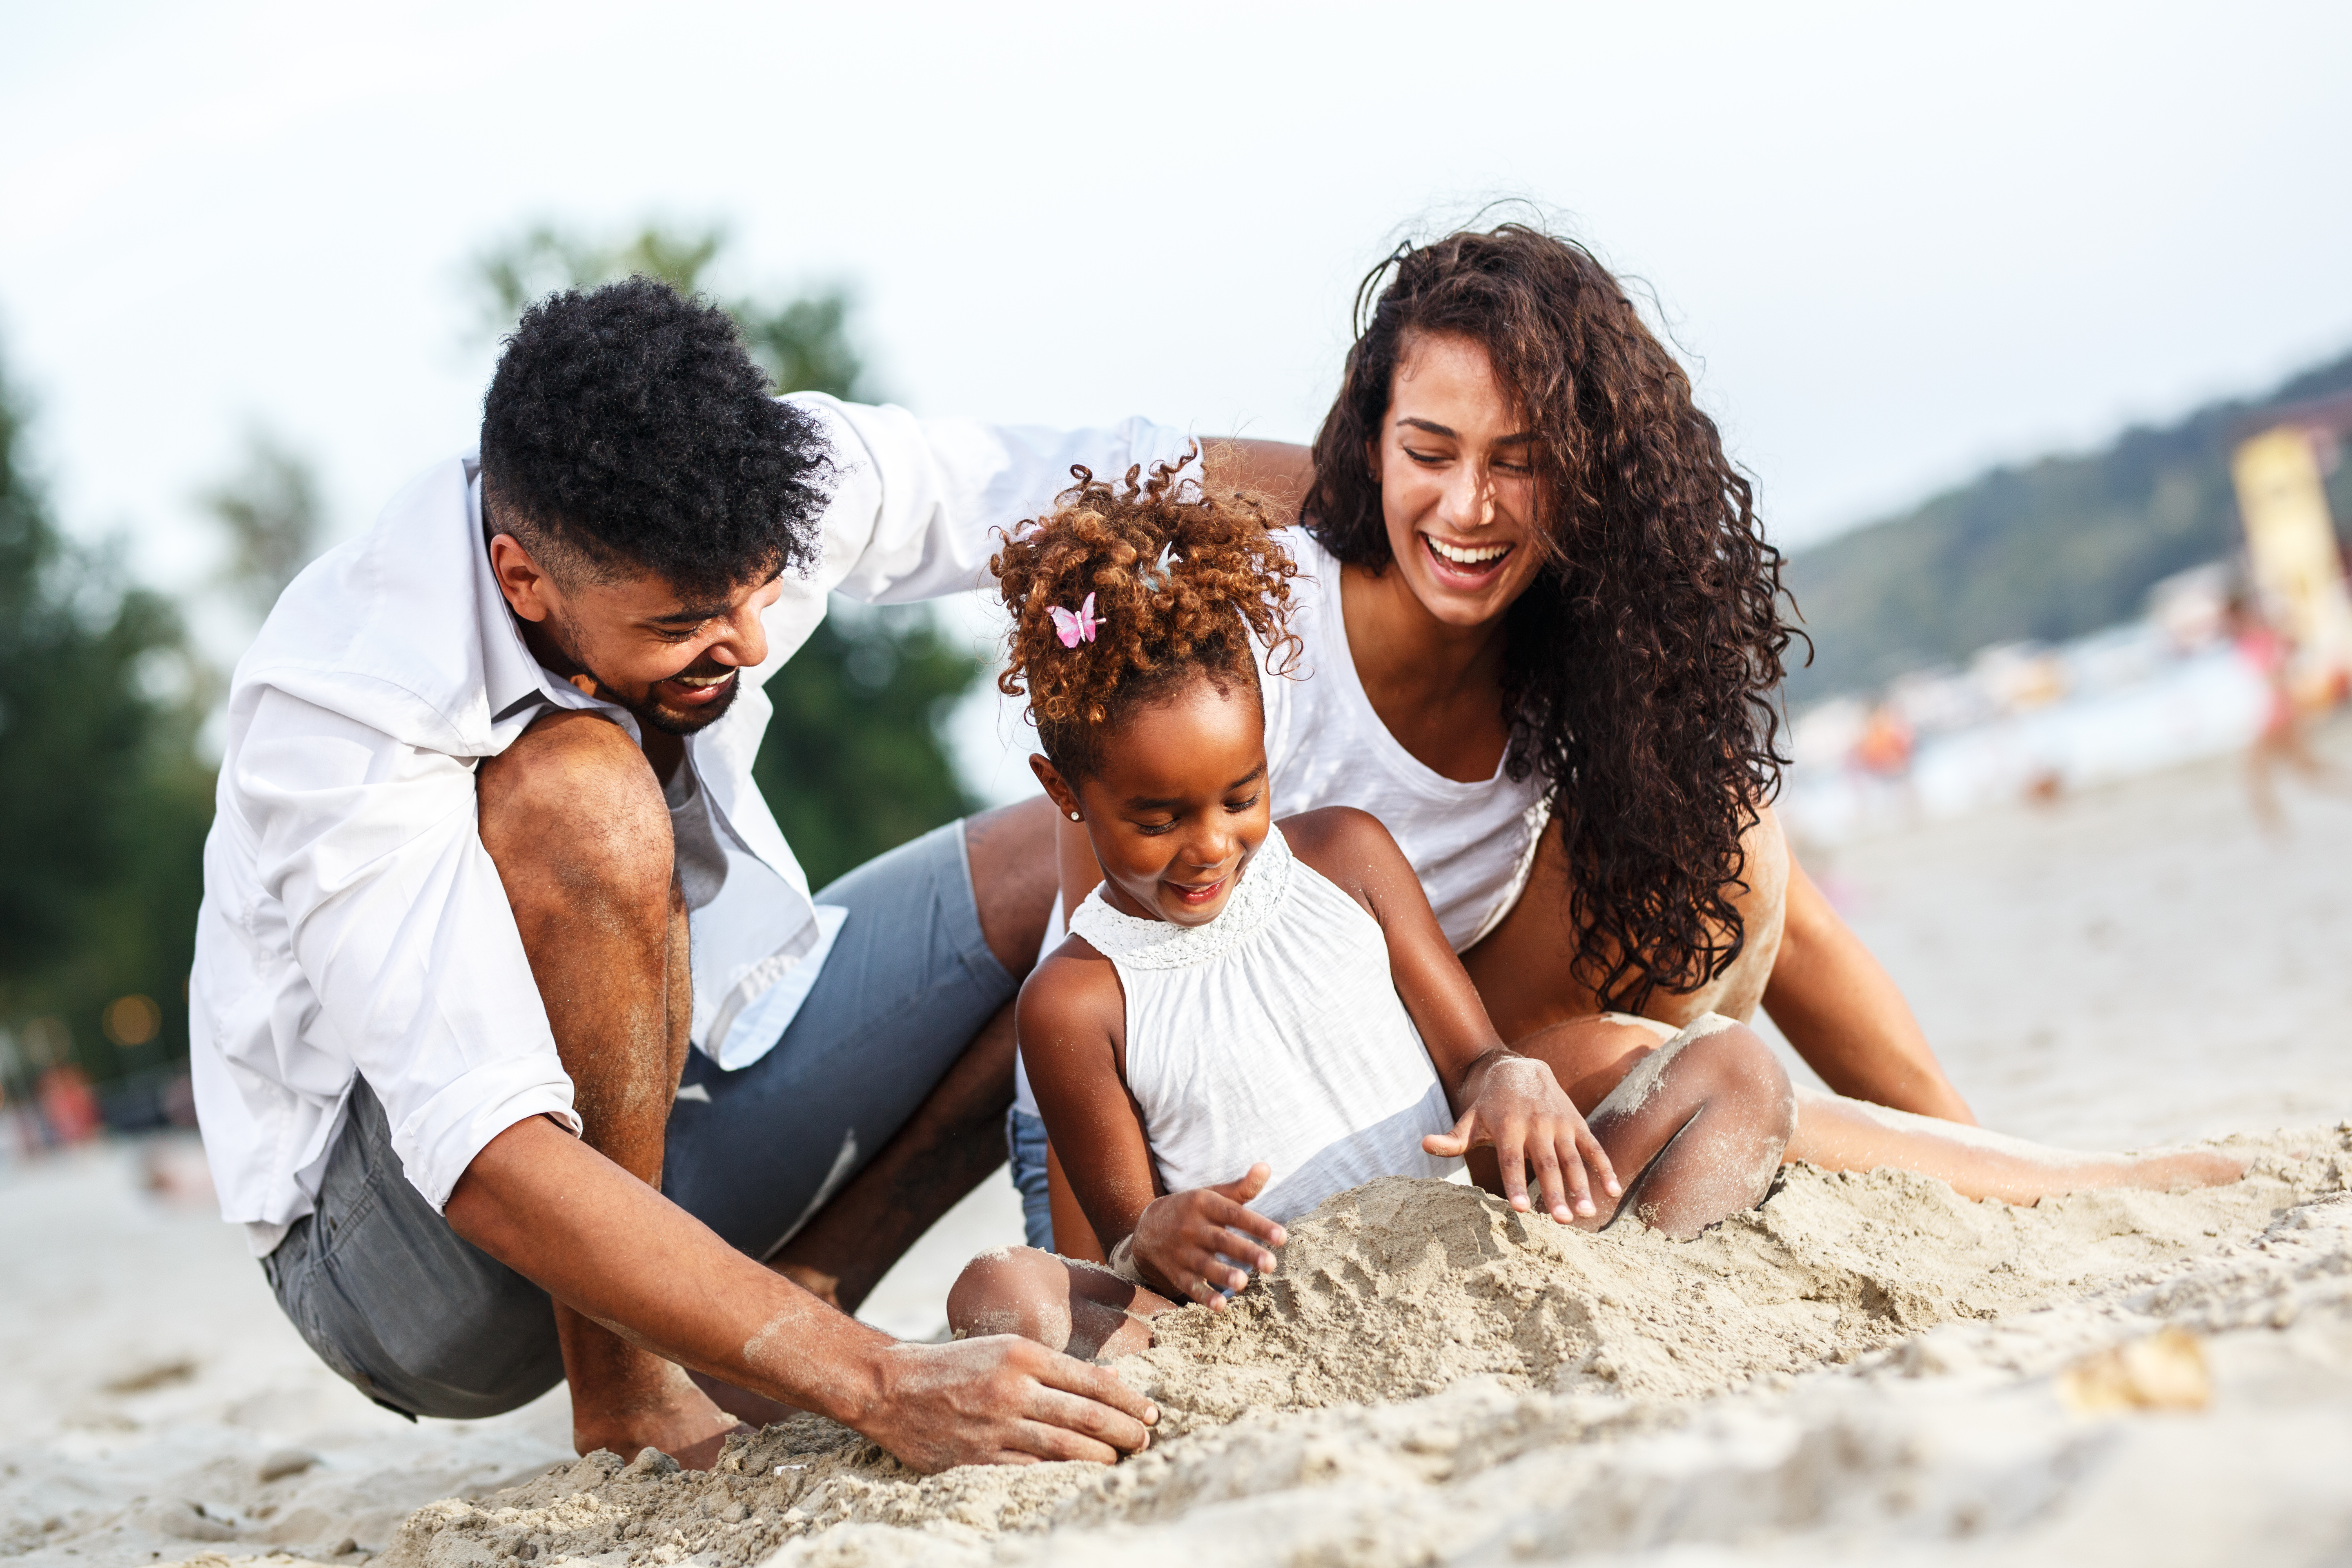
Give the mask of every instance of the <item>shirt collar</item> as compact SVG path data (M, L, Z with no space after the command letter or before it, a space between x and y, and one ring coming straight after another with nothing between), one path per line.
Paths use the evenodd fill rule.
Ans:
M510 743L543 705L599 711L623 726L634 738L638 735L635 717L620 707L584 693L541 665L529 648L492 573L483 531L481 475L478 459L467 459L468 533L474 543L475 580L483 633L485 687L493 731L503 743Z

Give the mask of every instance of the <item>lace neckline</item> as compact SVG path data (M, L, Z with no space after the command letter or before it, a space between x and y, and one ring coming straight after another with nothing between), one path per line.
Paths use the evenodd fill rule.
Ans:
M1121 966L1146 969L1175 969L1206 963L1223 956L1266 925L1279 909L1287 892L1295 858L1279 826L1273 825L1257 852L1247 861L1223 910L1205 925L1189 927L1160 920L1134 918L1110 907L1099 884L1068 921L1068 928Z

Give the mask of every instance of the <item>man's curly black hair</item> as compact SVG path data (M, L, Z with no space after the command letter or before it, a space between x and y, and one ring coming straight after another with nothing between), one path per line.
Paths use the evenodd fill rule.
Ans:
M734 322L721 310L640 276L590 290L558 292L528 309L509 338L485 398L480 446L487 495L486 534L510 533L557 578L600 580L648 570L688 596L721 594L745 582L814 564L819 553L817 521L828 499L832 463L820 426L804 412L771 397L766 378L745 353Z

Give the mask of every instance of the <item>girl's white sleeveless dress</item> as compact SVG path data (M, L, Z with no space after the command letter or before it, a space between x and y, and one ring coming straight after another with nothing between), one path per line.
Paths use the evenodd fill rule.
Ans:
M1072 917L1069 929L1112 961L1125 994L1126 1082L1140 1109L1162 1189L1172 1192L1232 1182L1263 1161L1273 1174L1252 1208L1285 1224L1337 1193L1380 1176L1448 1177L1463 1162L1426 1154L1420 1139L1449 1131L1454 1120L1431 1059L1393 985L1382 928L1354 899L1293 855L1278 825L1250 860L1219 917L1198 928L1127 916L1110 908L1098 887Z
M1514 781L1501 765L1489 779L1465 784L1438 774L1407 752L1375 713L1355 671L1340 607L1340 564L1302 529L1291 528L1281 535L1301 572L1293 584L1292 630L1302 639L1297 660L1288 675L1261 674L1272 806L1283 817L1332 805L1351 805L1379 816L1412 865L1451 945L1464 952L1499 923L1523 892L1549 814L1549 790L1539 774ZM1023 1068L1016 1067L1016 1111L1034 1119L1036 1107ZM1066 933L1058 901L1040 953L1051 952Z

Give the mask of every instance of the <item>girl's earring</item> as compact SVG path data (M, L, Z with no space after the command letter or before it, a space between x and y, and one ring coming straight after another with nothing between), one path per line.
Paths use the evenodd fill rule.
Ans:
M1081 820L1080 813L1075 811L1068 813L1069 819L1075 822Z

